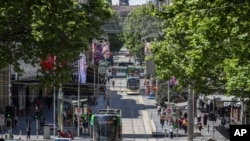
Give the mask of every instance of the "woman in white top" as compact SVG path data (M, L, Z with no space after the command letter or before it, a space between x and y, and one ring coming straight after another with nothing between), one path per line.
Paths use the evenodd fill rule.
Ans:
M169 134L171 139L173 139L173 127L172 123L170 123L169 128Z

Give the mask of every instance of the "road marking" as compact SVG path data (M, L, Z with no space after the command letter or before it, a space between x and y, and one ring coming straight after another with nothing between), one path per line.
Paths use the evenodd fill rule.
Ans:
M138 98L138 104L145 104L143 99L141 95L139 95Z
M145 127L145 134L152 134L152 131L150 125L150 120L146 110L141 110L143 122Z

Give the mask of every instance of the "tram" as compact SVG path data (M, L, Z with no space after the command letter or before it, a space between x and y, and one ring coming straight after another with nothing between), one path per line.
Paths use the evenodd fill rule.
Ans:
M90 120L91 130L91 137L92 141L122 141L122 129L121 114L121 110L117 109L104 109L100 110L95 114L91 116L91 122Z
M122 78L122 77L125 78L126 76L127 67L115 66L109 68L110 70L110 72L109 76L113 78L117 77Z
M141 66L129 65L127 68L127 74L135 73L141 78L143 78L145 75L145 69Z
M127 77L127 86L126 91L128 95L131 94L140 94L140 80L139 76L131 76L131 75Z

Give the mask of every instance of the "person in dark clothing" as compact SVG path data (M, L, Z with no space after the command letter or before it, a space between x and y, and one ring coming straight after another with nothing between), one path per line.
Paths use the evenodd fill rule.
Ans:
M75 127L76 130L78 127L78 117L75 115L74 123Z
M85 120L83 122L84 133L87 133L88 126L88 122L89 121Z
M31 128L29 126L26 130L26 140L30 140L30 133L31 135L30 131L31 133Z
M203 125L206 126L207 125L207 121L208 117L206 113L203 118Z
M201 122L200 121L197 125L198 128L201 133L202 126Z

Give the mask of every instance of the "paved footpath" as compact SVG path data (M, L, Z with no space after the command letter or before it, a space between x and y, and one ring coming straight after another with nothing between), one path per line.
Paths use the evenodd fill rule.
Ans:
M152 119L155 127L156 133L158 137L153 141L156 141L169 140L168 135L167 133L166 135L166 125L162 128L159 119L157 108L155 105L156 105L156 103L155 99L147 99L147 96L144 95L144 103L149 107L154 105L156 107L152 109L153 108L146 109L149 117ZM219 126L220 120L221 119L218 119L215 125L214 136L212 131L213 123L212 121L208 121L209 127L209 132L207 126L205 127L201 130L201 134L202 136L194 138L194 141L205 141L210 138L214 138L213 137L218 141L229 141L228 134L226 130ZM184 133L184 130L175 130L174 133L174 140L181 141L187 141L187 134ZM199 132L196 127L194 130L194 132ZM201 114L200 110L199 112L198 110L198 114ZM159 139L159 137L163 138L165 139ZM196 121L196 117L195 119L195 123L197 123Z

